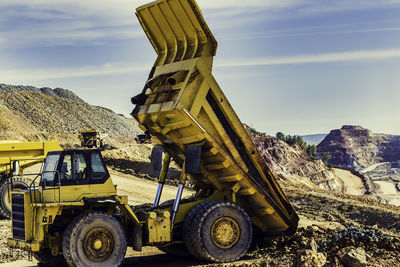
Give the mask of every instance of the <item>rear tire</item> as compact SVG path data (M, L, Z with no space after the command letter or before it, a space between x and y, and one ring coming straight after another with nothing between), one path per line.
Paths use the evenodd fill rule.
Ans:
M125 232L122 226L114 217L103 212L93 211L91 212L82 214L77 217L69 224L64 233L62 245L63 253L67 263L70 266L82 267L91 266L107 267L110 266L119 266L122 262L126 252L127 244Z
M28 188L28 181L20 177L12 177L10 183L9 183L7 178L2 180L0 186L0 216L7 219L11 218L11 204L9 190L9 186L12 181L12 188L18 190L22 190Z
M245 211L239 206L230 202L221 202L214 201L210 202L204 202L197 205L190 211L185 219L183 231L185 244L191 254L201 260L205 260L213 262L229 262L238 260L245 255L250 246L252 239L252 225L250 219Z
M66 266L66 262L64 257L62 255L54 256L51 254L50 249L46 248L48 249L44 249L38 252L34 252L33 255L34 257L40 264L50 266L57 266L61 267L62 266Z

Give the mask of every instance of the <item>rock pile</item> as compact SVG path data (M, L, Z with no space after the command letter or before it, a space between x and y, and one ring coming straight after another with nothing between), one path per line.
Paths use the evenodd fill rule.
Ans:
M127 137L134 138L140 131L133 119L117 114L110 110L105 108L90 105L68 90L58 88L54 89L46 88L37 88L30 86L15 86L0 84L0 139L11 139L34 140L50 138L57 134L59 139L63 139L67 135L72 135L77 136L80 130L97 129L106 134L111 138L123 138Z
M378 258L382 253L390 255L398 255L398 237L391 236L380 232L378 239L370 239L369 229L355 228L346 231L346 227L339 230L325 229L314 225L306 228L300 228L296 234L290 237L284 237L271 240L263 245L264 248L253 251L252 257L262 258L266 257L270 260L269 264L273 266L294 266L309 266L352 266L356 267L367 266L379 266L378 262L385 262L385 258ZM357 238L351 240L351 232L359 234ZM315 244L310 246L310 242Z

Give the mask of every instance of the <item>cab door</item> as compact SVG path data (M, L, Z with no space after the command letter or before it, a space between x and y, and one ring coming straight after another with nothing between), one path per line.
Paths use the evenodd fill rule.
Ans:
M61 186L61 191L57 190L54 190L54 197L56 201L59 201L59 197L61 196L61 201L80 201L84 196L86 194L90 193L89 189L88 168L87 169L88 164L86 152L82 150L82 151L65 152L60 159L59 168L59 175Z

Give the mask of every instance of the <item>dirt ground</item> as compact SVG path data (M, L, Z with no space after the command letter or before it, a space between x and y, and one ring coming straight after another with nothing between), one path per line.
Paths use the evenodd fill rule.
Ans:
M342 266L339 260L341 254L353 247L360 247L365 250L368 266L400 266L400 207L382 204L370 198L329 192L286 181L279 181L300 216L299 231L294 236L274 238L254 243L246 256L240 261L227 264L213 264L209 266L298 266L304 251L311 247L325 259L325 266ZM141 171L141 176L118 172L114 168L111 172L113 181L117 186L119 194L128 195L131 203L135 205L153 201L157 186L156 182L151 178L147 179L144 170L148 167L145 161L141 166L145 166ZM145 247L141 253L128 249L123 266L203 266L208 264L189 257L180 257L168 255L152 247ZM29 261L28 253L18 250L10 251L6 245L6 238L11 235L11 223L7 220L0 220L0 262L7 266L36 266L36 261ZM175 198L176 187L172 185L167 185L164 190L162 201ZM184 196L189 195L193 192L186 188Z

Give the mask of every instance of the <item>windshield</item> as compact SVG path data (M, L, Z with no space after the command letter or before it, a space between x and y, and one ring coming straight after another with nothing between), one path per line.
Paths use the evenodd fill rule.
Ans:
M83 136L88 137L94 137L99 135L99 133L97 132L85 132L87 133L82 133Z
M54 154L52 155L48 155L45 162L42 177L42 181L47 181L45 182L49 184L53 183L55 173L59 159L60 155L58 154Z

